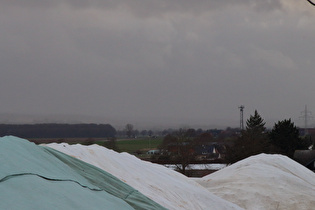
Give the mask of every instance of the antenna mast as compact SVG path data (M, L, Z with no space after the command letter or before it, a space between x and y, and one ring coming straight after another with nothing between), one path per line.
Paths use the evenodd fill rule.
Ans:
M243 115L244 105L242 105L239 107L240 111L240 129L243 130L244 130L243 117Z

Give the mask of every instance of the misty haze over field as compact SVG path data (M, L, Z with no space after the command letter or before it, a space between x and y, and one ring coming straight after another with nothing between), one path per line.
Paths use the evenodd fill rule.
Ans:
M309 111L315 111L313 96L315 89L314 77L315 21L315 8L306 1L286 0L261 1L257 0L222 1L212 0L207 1L167 0L151 1L139 0L129 1L125 0L107 1L93 0L89 1L67 0L43 1L36 0L16 1L0 0L0 99L0 123L38 123L42 122L89 123L108 123L119 126L131 123L139 127L179 127L183 126L204 127L238 127L240 114L238 109L239 105L245 105L244 116L245 121L256 108L270 128L276 121L290 118L299 126L304 126L301 112L307 104ZM314 126L313 118L308 125Z

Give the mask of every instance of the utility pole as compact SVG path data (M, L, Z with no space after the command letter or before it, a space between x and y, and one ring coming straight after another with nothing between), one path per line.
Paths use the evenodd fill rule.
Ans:
M244 105L240 105L242 106L239 106L240 112L240 129L243 130L244 130L243 115Z
M307 105L305 105L305 110L301 112L301 115L303 116L299 117L304 119L304 135L306 136L308 133L308 129L307 131L308 125L308 120L312 118L313 118L312 114L311 112L307 110Z

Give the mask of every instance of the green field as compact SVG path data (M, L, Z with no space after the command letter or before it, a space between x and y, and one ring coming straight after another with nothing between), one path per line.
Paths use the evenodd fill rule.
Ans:
M156 149L162 142L163 138L141 138L137 139L131 139L117 140L116 144L120 152L127 152L133 154L139 151L144 152L148 151L152 149Z
M118 139L114 142L116 142L116 147L118 152L125 152L136 155L136 156L141 157L147 157L146 152L153 149L157 149L160 144L162 143L163 139L163 137L157 138L153 138L145 137L147 138L127 139ZM111 149L113 148L111 147L110 147L108 139L104 138L59 138L61 139L53 138L49 138L45 139L39 138L35 138L31 139L27 139L38 144L52 143L53 142L60 143L65 142L69 144L78 144L87 145L96 144L107 147Z

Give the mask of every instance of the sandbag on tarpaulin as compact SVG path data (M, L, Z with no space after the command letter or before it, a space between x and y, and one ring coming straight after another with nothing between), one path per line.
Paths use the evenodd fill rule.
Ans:
M50 148L38 146L26 140L11 136L0 138L0 209L166 209L110 174L96 167Z

